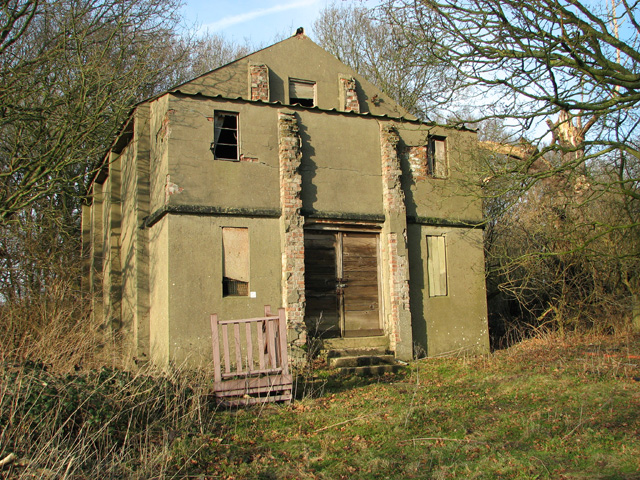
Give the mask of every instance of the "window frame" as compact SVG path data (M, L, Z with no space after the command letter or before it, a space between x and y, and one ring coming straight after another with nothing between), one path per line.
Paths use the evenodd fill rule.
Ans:
M214 110L214 139L211 145L211 149L215 160L240 162L240 135L239 112L228 111L224 110ZM224 119L218 127L218 117L233 117L235 120L235 128L224 126ZM227 135L231 135L235 137L235 143L220 142L220 136L227 131ZM218 147L222 147L222 150L226 149L230 149L235 146L235 157L227 156L223 156Z
M449 169L447 139L445 136L430 135L427 139L426 166L426 175L431 178L447 179L449 175ZM437 142L442 142L442 153L441 158L438 158L438 153L436 148Z
M289 78L288 86L289 104L292 105L296 105L305 107L310 108L317 106L317 84L315 81L303 79L295 78ZM292 97L292 93L296 88L292 88L292 84L297 84L311 86L313 90L313 94L312 98L304 97ZM306 105L302 103L298 102L294 103L294 99L297 100L312 100L312 105Z

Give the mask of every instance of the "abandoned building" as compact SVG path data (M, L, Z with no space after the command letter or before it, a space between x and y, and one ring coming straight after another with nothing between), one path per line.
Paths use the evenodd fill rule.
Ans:
M262 316L265 305L285 309L288 346L292 356L304 349L309 338L319 339L326 348L383 348L401 359L488 350L488 342L480 200L461 187L464 171L476 148L476 134L471 130L446 128L417 120L372 84L315 44L302 33L235 61L136 105L93 179L83 214L83 239L87 254L86 279L93 296L93 318L119 335L123 354L163 365L212 361L210 314L226 320Z

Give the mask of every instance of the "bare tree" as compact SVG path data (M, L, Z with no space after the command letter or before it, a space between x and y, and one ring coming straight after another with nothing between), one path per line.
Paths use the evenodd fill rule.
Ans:
M40 314L79 296L79 207L85 192L85 181L120 128L122 122L135 102L156 92L185 57L186 45L178 36L177 2L173 0L52 0L44 2L33 0L4 1L0 10L0 320L6 331L20 332L9 324L17 322L26 327L46 324L46 316Z
M6 222L42 196L70 194L69 188L78 191L88 170L111 140L134 102L153 92L171 65L172 60L184 52L174 51L175 57L167 56L175 36L177 3L173 0L143 0L134 2L123 0L55 0L44 2L5 2L0 21L5 29L1 32L5 40L0 45L0 220Z
M633 317L640 328L638 297L640 285L640 217L640 24L637 18L638 2L583 2L576 0L536 0L529 2L510 0L405 0L385 3L409 44L431 50L438 60L457 72L455 90L474 105L475 119L499 119L510 127L513 137L529 139L524 142L484 144L492 152L482 164L483 193L494 217L488 219L493 244L489 245L499 257L500 285L536 318L556 307L555 318L579 315L606 318L612 311ZM518 148L526 154L513 155Z
M447 76L453 71L445 69L436 56L422 44L417 47L406 41L399 26L393 24L386 8L369 9L361 5L335 3L322 10L314 25L313 32L319 44L343 62L365 77L410 112L420 118L433 118L438 114L433 108L449 99L447 85L451 81Z
M29 26L36 12L38 4L38 0L5 0L0 8L0 55L21 37Z
M88 331L86 323L87 300L80 288L82 267L80 255L80 205L85 193L85 186L135 103L230 61L246 53L246 49L215 35L188 36L181 27L177 0L8 0L0 5L0 327L3 332L4 352L25 353L29 344L43 338L54 328L67 342L71 337L63 332Z
M239 44L233 41L228 40L218 34L211 33L207 33L196 38L192 43L188 50L188 63L187 68L182 70L183 79L188 80L194 78L249 54L253 49L249 44Z
M596 160L618 171L617 178L605 187L640 201L639 178L630 175L633 165L640 160L639 116L640 86L640 26L636 18L637 4L623 0L621 13L610 10L608 2L599 6L574 0L535 0L530 2L487 0L425 0L417 1L391 2L389 8L409 44L431 50L441 62L458 72L456 88L473 97L476 110L483 117L509 119L540 147L538 155L518 166L534 182L537 177L526 170L547 152L560 151L564 161L556 165L553 172L538 173L543 177L562 171L572 171ZM553 135L553 143L541 141L550 131ZM616 28L621 22L627 26L621 30Z

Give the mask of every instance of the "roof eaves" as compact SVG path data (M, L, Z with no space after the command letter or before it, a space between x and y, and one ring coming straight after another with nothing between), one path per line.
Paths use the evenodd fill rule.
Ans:
M301 111L314 111L354 116L365 117L406 122L414 124L433 125L438 125L434 122L424 121L417 119L413 119L401 116L393 116L385 114L374 114L370 112L360 113L352 111L341 111L335 108L328 109L324 109L317 106L311 107L306 107L299 105L291 105L285 104L279 101L249 100L240 96L232 97L219 94L215 95L206 94L201 92L192 93L179 90L175 90L167 93L181 95L187 97L198 97L213 100L221 100L252 104L261 104L275 106L279 106Z
M245 55L225 64L208 71L181 83L173 86L168 89L145 99L135 104L136 106L149 101L152 101L168 93L178 92L181 87L198 79L236 63L265 50L295 37L293 36L282 40Z

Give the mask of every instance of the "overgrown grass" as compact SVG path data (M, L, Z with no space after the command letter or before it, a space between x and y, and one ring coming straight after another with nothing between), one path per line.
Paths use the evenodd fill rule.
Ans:
M413 361L404 374L368 379L330 375L319 369L297 381L298 398L292 405L267 405L235 410L218 410L208 395L208 379L204 373L156 374L131 374L109 368L69 374L56 374L35 363L2 364L0 392L0 460L13 452L18 459L0 469L0 475L6 478L223 478L227 479L476 478L563 478L640 479L640 337L630 335L593 337L548 335L487 356Z

